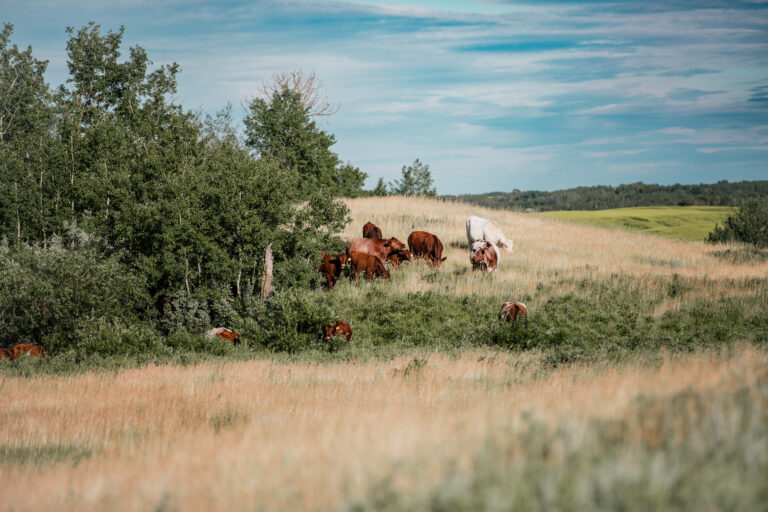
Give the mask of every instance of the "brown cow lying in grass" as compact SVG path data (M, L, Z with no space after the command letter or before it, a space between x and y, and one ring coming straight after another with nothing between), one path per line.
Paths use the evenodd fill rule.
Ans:
M213 328L206 332L206 338L212 339L218 337L222 341L231 341L235 345L240 345L240 338L238 333L229 329L221 327L217 328Z
M14 360L14 355L12 349L3 348L1 349L0 350L0 360L5 359L12 361Z
M338 320L333 324L324 326L325 339L328 340L335 336L344 336L349 343L352 335L352 331L350 325L346 322L342 320Z
M385 279L390 279L390 272L385 268L381 260L377 257L373 255L356 251L350 251L350 263L354 273L355 280L357 280L360 272L366 272L366 280L370 281L375 277L382 277Z
M23 355L26 355L36 357L49 356L48 352L43 348L45 347L29 344L16 344L13 349L13 360Z
M499 320L501 321L505 320L508 322L515 321L519 315L524 315L527 321L528 312L527 308L525 304L520 302L506 302L502 304L502 306L499 315Z
M329 288L331 290L341 276L342 271L345 267L347 263L348 257L346 253L341 253L335 256L323 253L321 262L318 271L323 274L327 281Z

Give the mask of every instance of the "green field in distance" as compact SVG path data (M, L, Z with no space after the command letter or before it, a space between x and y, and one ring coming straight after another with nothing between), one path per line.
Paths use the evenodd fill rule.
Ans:
M613 227L679 239L698 241L703 241L713 229L717 223L723 223L733 208L728 207L710 206L661 206L657 207L638 207L598 210L551 211L539 213L544 216L557 219L605 227Z

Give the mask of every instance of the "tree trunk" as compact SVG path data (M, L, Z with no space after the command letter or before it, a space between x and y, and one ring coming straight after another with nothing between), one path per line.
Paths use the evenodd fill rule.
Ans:
M260 296L262 301L266 301L271 293L272 291L273 263L273 257L271 243L267 247L265 252L264 267L264 271L262 279L261 292Z

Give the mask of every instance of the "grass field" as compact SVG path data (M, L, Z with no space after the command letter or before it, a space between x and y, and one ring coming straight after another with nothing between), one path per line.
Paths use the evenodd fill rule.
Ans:
M353 340L332 351L321 341L290 354L237 347L221 360L189 364L69 372L64 354L47 361L0 362L0 481L4 482L1 510L760 510L768 499L768 261L742 246L716 246L556 221L544 217L432 200L393 198L350 199L352 221L344 236L357 236L366 220L404 241L414 228L434 232L442 238L448 259L438 271L418 262L407 264L388 281L340 282L334 290L311 290L301 300L328 308L353 326ZM463 223L470 213L494 219L515 243L513 254L504 253L496 276L471 272ZM503 326L494 319L503 300L524 300L531 311L529 321Z
M703 241L718 223L722 224L732 209L728 207L702 206L684 206L678 207L660 206L658 207L637 207L590 211L581 210L571 211L555 211L543 212L539 215L551 218L603 227L618 228L677 239L696 241Z

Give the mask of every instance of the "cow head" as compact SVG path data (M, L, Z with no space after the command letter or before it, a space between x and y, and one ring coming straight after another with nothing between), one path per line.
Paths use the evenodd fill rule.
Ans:
M395 250L404 250L407 248L406 244L405 244L394 237L390 237L392 238L387 239L387 243L385 243L385 247L390 247Z
M340 253L337 257L340 263L341 269L344 269L347 263L348 259L348 255L344 252Z

